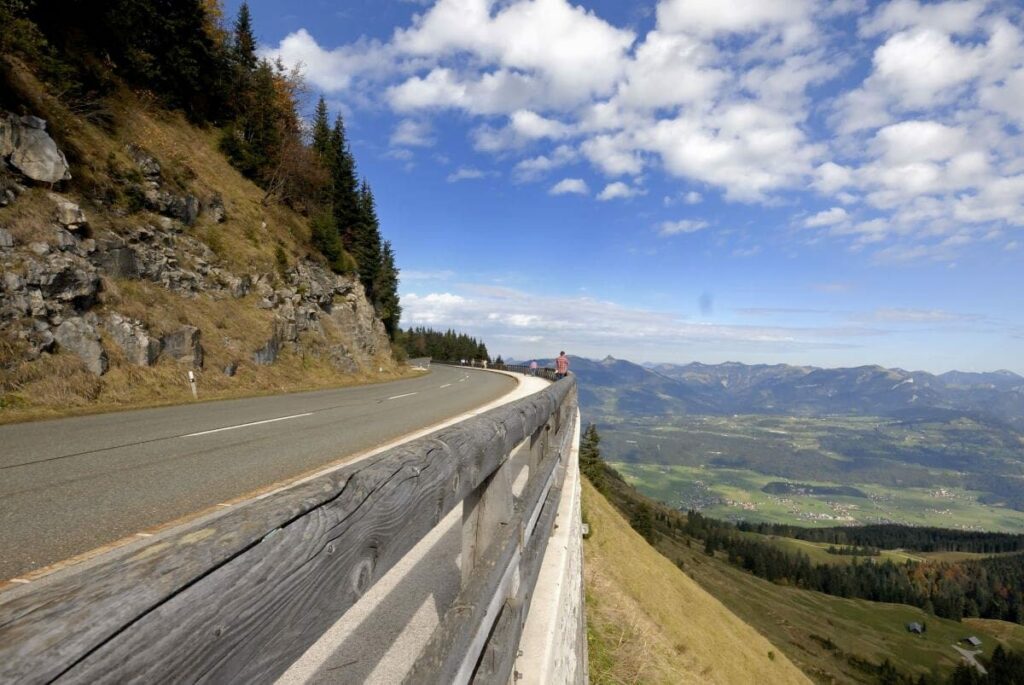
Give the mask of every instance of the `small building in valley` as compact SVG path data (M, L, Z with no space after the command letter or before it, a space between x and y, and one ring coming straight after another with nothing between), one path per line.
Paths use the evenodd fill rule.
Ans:
M905 625L909 632L919 634L923 634L924 628L922 624L917 622L912 622Z
M980 647L982 643L980 639L975 636L970 636L962 639L962 641L974 647Z

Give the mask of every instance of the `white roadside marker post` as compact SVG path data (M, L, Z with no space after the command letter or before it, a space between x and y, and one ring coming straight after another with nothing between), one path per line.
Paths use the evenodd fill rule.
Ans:
M194 399L197 400L198 398L197 385L195 376L193 371L189 369L188 374L188 378L192 394Z

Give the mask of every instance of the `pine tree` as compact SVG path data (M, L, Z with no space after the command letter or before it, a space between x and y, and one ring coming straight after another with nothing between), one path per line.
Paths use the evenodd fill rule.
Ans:
M324 97L320 96L315 111L312 133L312 147L323 165L329 171L333 171L334 158L331 140L331 130L328 118L328 109Z
M235 62L245 70L251 72L257 68L256 42L253 31L250 12L247 2L243 2L239 10L234 26L232 48L232 52Z
M379 225L374 197L369 185L364 178L359 191L359 219L353 232L352 252L357 261L360 278L369 300L374 304L376 311L380 313L383 293L381 289L385 285L381 282L382 262L382 249Z
M343 120L340 113L336 118L331 137L331 146L336 162L333 172L333 210L335 222L345 250L352 250L354 243L354 235L360 216L360 207L355 162L348 145Z
M402 310L398 293L399 279L399 271L395 264L394 254L390 241L384 241L381 250L381 257L377 288L379 307L378 314L381 318L389 336L393 341L399 329L399 324ZM451 360L457 357L444 357Z

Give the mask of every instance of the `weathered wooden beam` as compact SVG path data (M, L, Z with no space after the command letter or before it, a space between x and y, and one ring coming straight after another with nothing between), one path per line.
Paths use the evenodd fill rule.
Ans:
M471 678L493 628L500 615L500 608L509 597L507 580L510 575L519 578L513 597L521 599L524 588L532 595L533 584L557 508L558 487L555 478L561 450L568 450L571 443L570 429L556 437L557 448L548 453L536 473L532 473L522 495L517 502L513 518L477 561L475 570L444 617L404 681L409 684L428 683L467 683ZM526 553L532 554L529 569L533 575L527 582L522 573L523 567L514 567ZM517 649L522 627L520 623L512 649ZM575 423L563 421L562 426L571 429ZM570 395L568 402L575 402L575 395ZM548 502L551 497L555 497L553 505Z
M516 596L508 600L496 622L479 661L472 681L473 685L503 685L509 682L518 652L523 629L529 612L537 581L558 508L564 480L564 462L552 474L553 483L544 498L539 509L535 530L519 561L520 586Z
M512 464L509 458L478 487L463 500L461 568L462 585L465 586L474 573L478 560L483 557L490 543L498 538L498 530L510 523L514 512L514 501L511 476Z
M0 682L92 682L101 680L266 682L274 679L459 502L504 462L511 449L547 422L570 394L570 384L559 382L541 392L390 451L232 510L217 518L186 526L139 549L113 552L103 562L57 574L26 590L0 594Z

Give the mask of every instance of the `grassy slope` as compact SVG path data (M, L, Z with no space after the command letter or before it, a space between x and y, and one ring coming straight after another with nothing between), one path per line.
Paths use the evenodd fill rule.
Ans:
M1013 649L1024 649L1024 626L998 621L973 620L964 624L931 616L914 607L840 598L796 588L775 585L732 567L722 559L706 557L701 543L694 541L692 548L662 537L658 547L672 559L683 564L685 571L703 587L761 633L772 637L774 643L801 668L819 682L875 682L874 677L854 665L848 657L855 656L877 664L888 658L901 671L914 674L938 672L948 674L960 660L950 646L967 635L976 634L981 638L986 656L991 653L997 638ZM904 629L910 621L925 622L928 630L924 636L914 636ZM834 648L822 643L831 639Z
M120 193L116 177L132 173L134 167L124 148L129 143L140 144L161 162L164 180L203 197L219 192L227 210L227 220L219 225L203 215L188 232L211 246L227 268L236 273L279 273L278 247L291 263L310 254L308 224L304 218L284 206L263 203L263 191L238 173L218 151L216 131L193 127L179 114L156 109L130 93L122 93L107 104L115 125L106 130L69 111L20 65L12 61L9 76L27 109L44 117L70 159L75 180L69 194L83 205L94 231L153 222L144 212L124 218L88 202L86 195ZM324 359L285 352L274 366L257 366L250 361L250 353L264 344L270 333L273 313L256 308L253 295L242 300L181 297L149 282L105 280L102 306L142 321L158 336L185 323L200 327L207 366L199 381L204 400L348 385L392 378L402 373L387 354L374 362L384 373L374 368L353 376L342 373ZM152 368L140 368L123 361L114 344L104 344L111 358L110 372L101 378L93 377L73 354L57 354L35 362L16 364L0 375L0 423L81 413L189 402L192 398L181 366L165 359ZM42 190L34 190L0 212L0 219L20 240L42 239L33 235L54 210ZM240 362L238 374L231 379L219 371L233 359ZM6 355L16 355L0 341L0 370ZM337 337L326 318L324 324L329 337Z
M584 481L584 512L593 532L584 544L591 682L598 683L729 683L805 683L808 679L775 647L686 576L636 534L618 512L588 482Z

